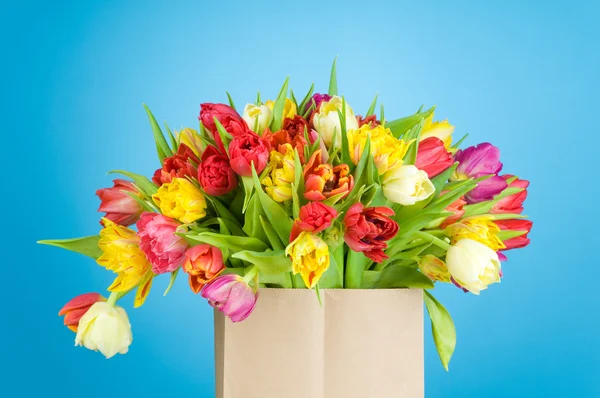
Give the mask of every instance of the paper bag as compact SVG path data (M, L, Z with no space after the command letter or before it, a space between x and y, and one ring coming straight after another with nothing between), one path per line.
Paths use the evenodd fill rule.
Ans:
M422 291L417 289L395 289L365 290L341 289L321 290L322 307L314 290L298 289L261 289L255 310L244 322L234 323L215 310L216 397L222 398L419 398L424 396L424 375L423 310Z

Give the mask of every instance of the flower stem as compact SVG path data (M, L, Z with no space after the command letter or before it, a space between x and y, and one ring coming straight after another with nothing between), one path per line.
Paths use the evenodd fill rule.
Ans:
M114 307L116 303L116 302L121 296L121 292L111 292L111 293L107 301L108 304Z
M436 246L446 251L450 248L450 244L441 239L436 237L429 233L421 231L418 231L414 233L415 236L430 241Z
M258 267L256 266L252 266L248 272L247 272L243 278L244 282L247 284L257 275L258 271Z

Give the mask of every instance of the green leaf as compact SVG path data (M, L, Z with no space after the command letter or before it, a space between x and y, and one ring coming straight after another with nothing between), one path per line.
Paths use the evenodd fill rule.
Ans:
M349 167L353 168L354 166L350 155L350 151L347 133L346 122L346 103L344 97L342 97L342 111L338 110L338 114L340 122L342 142L342 147L341 160L343 164L347 164Z
M215 117L214 119L215 125L217 128L218 133L225 148L226 153L227 153L230 142L233 140L233 136L228 132L225 129L217 118Z
M421 119L425 119L434 112L435 106L424 112L418 112L413 115L391 121L386 123L385 127L391 129L394 136L398 138L414 127Z
M367 265L372 261L361 252L356 252L352 250L348 250L347 259L345 266L345 274L344 278L345 282L345 288L352 289L358 289L361 287L363 275Z
M228 98L229 103L232 109L236 110L236 108L233 100L229 92L226 91L226 94Z
M440 196L439 195L442 190L442 189L446 184L454 171L458 165L458 162L457 162L453 164L453 165L443 172L432 178L431 181L434 186L436 192L436 196Z
M384 105L383 102L380 106L380 121L381 125L387 128L384 110Z
M337 78L337 72L336 67L337 57L336 57L333 62L330 76L330 80L328 93L330 96L334 96L338 95Z
M248 205L247 211L245 213L245 220L243 228L244 232L249 236L255 237L266 243L269 243L269 240L265 230L261 224L259 219L264 213L261 205L257 195L252 195Z
M147 199L151 200L153 194L154 194L158 191L158 187L151 181L147 177L133 173L121 170L113 170L107 174L120 174L127 177L131 179L137 187L146 198Z
M103 254L101 249L99 248L98 243L100 239L99 235L70 239L52 240L41 240L36 243L53 246L76 252L85 255L94 259L98 259Z
M251 177L243 176L241 176L242 181L244 189L244 200L243 204L242 213L246 214L251 199L252 199L253 195L252 194L254 190L254 183ZM258 190L262 188L260 184L259 183L258 187Z
M355 169L354 174L354 180L355 182L354 187L349 197L352 198L355 193L362 187L367 183L367 177L365 172L367 165L368 159L371 157L370 152L370 134L367 138L364 148L359 161Z
M294 196L294 200L297 201L299 207L302 207L307 202L304 197L305 187L303 172L303 167L301 162L300 157L296 149L294 151L294 185L295 189Z
M171 271L171 276L169 284L167 288L163 294L163 296L165 296L169 293L173 286L178 274L180 270L180 268L179 268L172 272Z
M272 249L276 251L279 250L285 250L285 246L270 223L261 215L259 216L260 223L263 229L263 231L266 235L268 240L271 245Z
M378 93L377 93L374 98L366 114L367 117L373 114L375 114L374 113L378 98Z
M433 288L433 282L415 268L405 266L391 265L380 271L365 271L361 288L389 289L390 288L410 288L429 289Z
M287 95L289 80L289 76L285 80L283 85L274 104L273 113L271 124L271 131L275 132L280 130L283 122L283 113L286 99Z
M160 162L163 162L164 158L172 156L173 154L155 118L147 106L143 104L149 119L152 129Z
M238 229L242 227L241 226L238 220L231 212L221 201L221 200L215 197L205 194L205 197L209 203L210 202L218 216L229 221L230 222L235 224Z
M327 270L323 274L320 279L318 285L322 288L335 288L333 289L343 288L343 256L344 246L342 245L333 253L330 252L330 264ZM342 261L340 265L335 257L340 251L342 255L341 258ZM339 255L336 257L340 258Z
M291 272L292 267L292 263L290 258L286 256L284 250L260 252L245 250L244 251L240 251L232 255L232 257L249 262L258 267L260 274L269 275Z
M459 147L469 135L470 134L465 134L461 139L454 144L453 144L451 148L456 149L460 148Z
M302 114L304 108L308 102L312 97L312 95L314 91L314 83L312 83L310 88L306 95L305 96L302 101L299 105L297 110L298 114Z
M500 240L504 241L521 236L525 235L529 232L525 230L503 230L498 232L497 231L496 235Z
M171 146L173 153L176 153L178 149L178 143L176 139L168 125L165 120L165 127L167 131L169 138L170 138Z
M145 200L141 198L136 194L132 192L126 191L121 191L123 192L129 196L139 204L146 211L158 213L160 213L158 209L152 204Z
M257 176L256 171L253 166L252 171L256 195L257 195L263 210L267 218L270 222L280 238L282 242L288 242L291 230L292 222L283 208L263 191Z
M448 312L429 292L425 291L424 294L424 301L430 317L432 325L432 332L435 344L441 361L447 372L448 370L448 366L456 345L456 332L454 324Z
M296 107L297 110L298 108L298 103L293 91L293 90L290 89L290 98L295 105Z
M486 214L492 209L492 207L502 199L508 196L516 194L523 191L525 188L511 187L507 187L499 194L495 196L492 200L480 202L475 204L469 205L464 206L463 208L465 211L463 218L477 215Z
M265 243L258 239L253 237L245 237L226 235L210 232L203 232L196 234L188 233L179 234L188 240L209 244L221 248L227 248L234 252L245 251L243 250L264 251L268 249L268 247Z

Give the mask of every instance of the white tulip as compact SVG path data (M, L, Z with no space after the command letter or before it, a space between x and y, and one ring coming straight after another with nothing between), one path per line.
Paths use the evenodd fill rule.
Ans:
M254 104L247 104L244 109L243 115L242 117L247 124L249 129L260 135L264 132L265 128L269 127L272 117L272 110L266 105L258 106Z
M428 198L435 192L435 188L429 179L426 172L418 169L413 165L401 165L385 172L382 177L383 191L385 197L391 201L406 206L412 205Z
M500 273L501 265L497 253L482 243L471 239L466 238L458 241L448 249L446 257L446 263L448 270L456 282L473 294L479 294L481 290L486 290L489 284L500 282Z
M342 98L335 96L329 101L320 103L319 111L314 115L313 124L327 148L330 148L332 145L341 146L342 142L341 133L341 125L338 110L342 112ZM346 102L346 131L358 129L358 122L350 106Z
M84 346L90 350L99 351L108 359L118 353L123 354L127 353L129 345L132 343L132 335L131 328L127 314L123 308L112 305L107 302L95 302L79 321L75 343L76 346Z

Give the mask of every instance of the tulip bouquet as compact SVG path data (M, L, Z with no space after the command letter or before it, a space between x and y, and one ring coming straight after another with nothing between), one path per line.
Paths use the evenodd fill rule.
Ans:
M164 132L146 107L161 165L151 179L130 172L115 171L130 180L116 179L113 187L98 190L103 216L99 235L75 239L40 241L91 256L99 265L116 274L108 299L97 293L84 294L69 301L60 312L66 326L76 332L76 344L100 351L107 357L126 352L133 339L126 312L115 303L128 293L135 292L134 308L141 306L149 295L154 277L170 275L169 290L180 273L185 273L191 290L235 322L244 321L253 311L262 287L314 289L318 298L320 289L425 288L425 303L431 317L434 339L445 368L455 347L455 329L447 310L428 292L437 283L449 283L475 295L501 279L501 261L506 261L505 250L526 246L532 223L521 216L529 182L507 174L502 175L498 149L487 142L460 150L464 137L454 143L454 127L447 121L434 121L434 107L393 121L385 119L383 105L376 115L377 96L363 116L356 115L344 97L338 96L334 62L328 94L313 93L314 84L300 102L288 88L287 78L274 101L257 100L238 111L228 93L229 104L201 103L198 132L188 127L174 133L165 125Z

